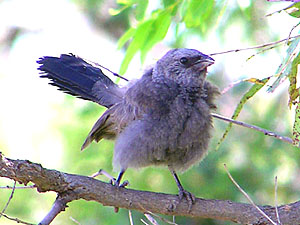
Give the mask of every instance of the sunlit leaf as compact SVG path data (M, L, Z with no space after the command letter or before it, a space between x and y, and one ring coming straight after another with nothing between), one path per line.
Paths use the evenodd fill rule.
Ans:
M214 5L214 1L212 0L189 0L187 9L184 15L184 21L187 27L191 28L192 27L205 26L205 19L209 16L212 11Z
M131 60L135 54L139 51L141 52L141 61L143 62L145 58L147 53L155 44L163 39L166 35L170 26L172 20L172 16L171 14L176 7L180 2L175 2L167 8L163 10L159 9L155 11L151 14L151 18L143 22L139 23L136 29L129 30L123 35L119 41L118 46L119 48L123 46L128 40L132 38L132 41L127 49L126 54L122 63L120 71L121 74L125 73Z
M236 119L237 118L246 102L256 94L269 80L271 78L265 78L259 82L255 82L255 83L244 95L237 106L233 114L232 119ZM216 148L217 150L228 134L232 126L232 123L229 123L223 135L219 141Z
M127 41L135 35L136 29L134 28L130 28L127 32L123 34L121 38L119 39L118 43L118 47L117 47L118 49L122 48Z
M148 0L142 0L138 1L138 2L136 6L136 18L139 22L140 21L144 19L144 17L148 4Z
M216 4L213 10L217 17L215 24L216 25L218 25L222 20L223 16L226 11L229 1L230 0L227 0L223 1L219 1L215 2Z
M131 5L135 3L137 1L135 0L117 0L118 5L119 4L126 5Z
M148 36L151 29L152 23L153 25L153 20L148 20L140 25L136 30L134 37L127 50L120 69L120 74L124 74L128 67L129 63L138 50L140 50L140 49L147 39Z
M289 7L285 9L284 9L288 14L294 17L300 18L300 3L295 3L293 4Z
M175 0L163 0L163 4L165 8L166 8L175 2L173 1Z
M119 14L123 11L129 7L129 6L126 5L122 7L117 9L111 8L109 10L109 14L113 16L115 16Z
M266 83L264 82L266 81L255 78L248 78L250 79L246 79L243 81L251 82L252 83L264 85Z
M154 45L156 43L160 41L164 38L168 31L169 27L171 23L171 16L168 11L162 11L157 17L154 21L151 27L151 31L149 33L149 37L148 35L147 42L143 46L141 50L141 61L143 62L145 58L147 53Z
M300 141L300 103L298 102L295 112L295 119L293 127L293 145L297 146L298 147L299 147Z
M115 16L119 14L125 10L126 9L132 6L135 2L135 0L118 0L117 2L120 6L120 8L114 9L115 8L110 8L109 11L110 15Z

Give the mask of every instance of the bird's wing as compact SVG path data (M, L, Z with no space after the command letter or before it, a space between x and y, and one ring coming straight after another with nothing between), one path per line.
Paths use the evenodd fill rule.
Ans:
M94 140L99 141L104 137L110 138L114 138L116 135L115 128L114 130L114 125L111 121L111 114L114 109L114 107L112 107L104 112L104 113L97 121L92 128L84 142L81 148L81 150L83 150Z
M144 114L144 112L129 103L125 101L120 101L122 102L117 103L110 108L106 110L103 114L97 121L92 128L87 137L81 149L83 150L93 141L99 142L102 138L109 139L113 139L119 134L133 121L141 118Z

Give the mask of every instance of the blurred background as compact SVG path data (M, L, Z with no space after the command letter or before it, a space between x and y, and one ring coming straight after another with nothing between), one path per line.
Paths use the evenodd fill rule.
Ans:
M198 1L204 10L196 19L181 16L191 8L194 1L177 1L182 5L172 20L164 38L151 46L144 52L133 54L131 58L126 56L127 44L117 49L119 38L129 29L137 26L155 13L177 2L170 0L139 1L121 0L1 0L0 5L0 151L7 157L15 159L26 159L41 164L46 168L88 176L96 172L101 168L116 176L112 169L113 142L104 140L97 144L93 144L86 150L80 153L80 148L92 126L105 109L95 104L66 95L47 84L47 80L39 78L36 61L43 56L58 56L63 53L72 53L105 66L116 72L121 72L128 80L140 77L145 69L166 53L168 49L176 47L194 48L208 54L234 49L238 49L287 38L291 29L298 23L298 19L283 11L270 16L266 15L289 6L290 2L270 2L263 0ZM216 146L227 125L222 121L214 119L214 134L210 146L211 152L202 162L180 176L183 186L198 197L243 202L247 201L228 178L223 166L225 162L232 175L257 204L267 204L274 205L274 177L278 175L278 204L290 203L299 200L300 190L300 173L299 150L291 145L249 129L234 126L217 151ZM285 44L257 55L258 50L243 51L213 56L216 61L214 66L210 67L208 79L219 86L222 90L235 81L247 78L263 78L274 75L286 53L287 45ZM238 119L273 131L286 136L291 136L294 117L293 111L288 108L288 82L284 82L271 94L264 87L247 103ZM52 224L75 224L70 218L74 218L82 224L129 224L128 211L122 208L117 215L112 207L105 207L98 203L79 200L70 203L66 211L59 214ZM39 193L34 189L29 190L17 190L5 214L33 223L38 223L49 211L56 197L55 193ZM147 168L136 171L129 168L124 177L130 181L130 188L164 193L177 194L177 187L169 171L164 168ZM250 83L242 82L232 88L218 99L218 113L230 117L245 92L251 87ZM176 217L177 224L232 224L224 221L204 219ZM4 207L10 195L10 190L0 189L0 210ZM140 219L145 217L141 213L132 211L134 224L142 224ZM0 178L0 186L13 185L11 180ZM128 68L121 68L124 57L128 59ZM16 224L2 217L0 224ZM143 15L137 16L140 5L144 5ZM299 33L297 27L291 35ZM98 178L107 181L103 176Z

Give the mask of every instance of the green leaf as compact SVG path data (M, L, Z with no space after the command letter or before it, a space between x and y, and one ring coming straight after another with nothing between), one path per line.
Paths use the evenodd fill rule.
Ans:
M118 5L119 4L126 5L131 5L135 3L137 1L135 0L117 0Z
M285 9L284 10L290 15L297 18L300 18L300 3L295 3L293 4L289 7Z
M142 46L141 51L141 61L144 62L147 53L155 44L163 39L167 33L170 25L172 16L168 13L170 12L166 10L158 14L157 18L155 19L154 19L151 29L147 38L147 42Z
M278 76L278 77L273 83L267 91L269 92L273 92L283 81L292 71L292 67L294 70L296 65L292 66L294 59L298 57L300 47L299 44L300 38L295 38L291 43L288 49L287 50L287 55L281 64L278 68L276 72L276 76Z
M291 108L292 105L296 100L299 96L299 88L297 88L297 81L298 65L300 62L300 53L298 53L297 57L293 60L292 65L291 71L288 76L290 84L289 87L288 92L289 90L289 107Z
M208 18L212 11L214 4L214 0L189 0L187 9L184 15L184 19L183 19L185 23L188 28L197 27L199 26L202 27L202 28L206 26L205 23L206 18Z
M130 7L132 7L132 6L135 2L135 0L118 0L117 2L120 6L120 8L114 9L115 8L110 8L109 11L110 15L115 16L119 14L125 10Z
M123 11L129 7L131 7L129 5L125 5L122 7L117 9L111 8L109 10L109 14L113 16L115 16L119 14Z
M295 112L295 119L293 127L293 145L297 146L298 148L300 145L299 146L300 142L300 103L298 102Z
M119 48L125 44L131 37L133 39L128 48L120 69L121 74L125 73L131 60L136 53L140 50L141 54L141 61L143 62L145 58L147 53L155 44L163 39L166 35L170 26L172 20L172 16L171 14L180 2L175 2L164 10L160 9L156 10L152 13L151 18L143 22L139 23L137 29L127 31L121 38L118 43Z
M135 35L136 31L136 29L135 28L131 28L126 32L125 32L119 40L117 45L119 46L117 47L118 49L122 48L127 41Z
M165 8L166 8L173 4L174 2L174 0L163 0L163 4Z
M255 83L244 95L237 106L233 114L232 119L236 119L237 118L246 102L256 94L269 80L270 79L269 77L262 80L260 80L260 82L255 81ZM229 123L223 135L219 141L216 148L217 150L228 134L232 126L232 123Z
M153 20L148 20L137 27L134 37L127 50L120 69L120 74L124 74L128 67L129 63L138 50L140 49L147 39L148 36L151 29L152 23L153 25Z
M138 2L136 6L136 18L139 22L140 21L144 19L144 17L148 4L148 0L142 0L138 1Z

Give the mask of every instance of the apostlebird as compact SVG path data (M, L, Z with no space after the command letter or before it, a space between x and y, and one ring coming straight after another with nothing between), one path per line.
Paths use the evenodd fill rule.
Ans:
M119 175L114 184L119 186L123 175L127 168L139 168L153 165L168 167L174 178L179 189L179 199L186 197L189 203L194 202L194 196L183 188L177 176L177 172L182 172L201 161L207 153L209 141L211 137L212 123L211 110L215 109L214 99L219 93L218 88L206 80L207 68L215 62L212 58L196 50L183 48L170 50L150 68L138 80L131 82L126 86L120 87L104 74L101 69L72 54L62 54L59 58L46 56L39 59L41 76L51 80L50 84L59 87L60 90L83 99L90 100L108 108L98 120L92 128L81 148L85 149L92 141L98 142L102 139L115 139L113 165L115 169L120 171Z

